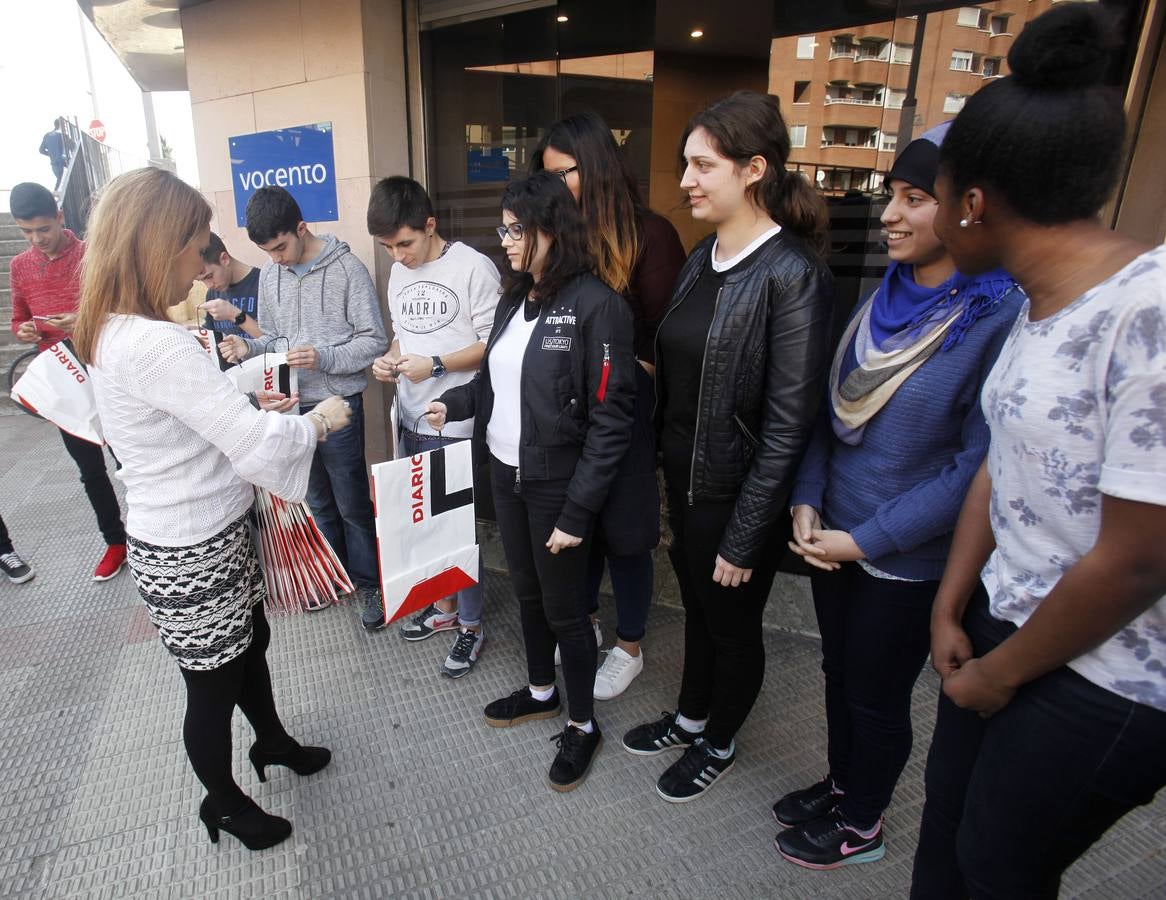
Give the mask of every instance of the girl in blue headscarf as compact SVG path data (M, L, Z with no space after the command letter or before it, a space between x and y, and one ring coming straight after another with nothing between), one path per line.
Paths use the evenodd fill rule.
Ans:
M910 695L930 649L930 612L963 497L988 448L989 432L979 404L980 389L1019 310L1024 296L1008 273L998 270L974 277L961 274L931 227L938 207L933 193L942 134L933 132L909 144L886 177L890 200L881 218L891 263L881 284L853 314L835 353L826 409L798 473L791 500L795 552L818 570L810 579L822 643L828 735L828 775L816 785L784 795L772 808L782 830L775 843L786 860L815 869L880 860L885 853L881 819L912 747Z

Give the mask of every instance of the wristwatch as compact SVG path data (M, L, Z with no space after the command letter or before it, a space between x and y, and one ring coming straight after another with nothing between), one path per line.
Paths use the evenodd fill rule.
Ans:
M439 378L446 374L446 368L439 356L432 356L433 366L431 372L431 377L435 378Z
M234 319L234 324L238 326L242 326L247 318L247 312L241 311Z

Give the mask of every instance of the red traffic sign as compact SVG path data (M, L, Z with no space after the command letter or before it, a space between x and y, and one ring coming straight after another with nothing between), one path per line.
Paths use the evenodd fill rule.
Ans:
M100 120L95 118L91 122L88 130L91 137L99 142L104 143L106 136L106 130L104 125Z

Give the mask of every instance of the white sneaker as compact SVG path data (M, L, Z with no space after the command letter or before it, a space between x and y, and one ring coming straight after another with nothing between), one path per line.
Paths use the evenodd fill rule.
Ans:
M599 621L595 619L592 623L595 635L597 649L601 647L603 642L601 629ZM561 666L561 657L559 645L556 643L554 654L554 666Z
M607 652L606 658L596 674L593 693L594 698L598 700L611 700L624 692L631 683L643 671L643 651L637 657L632 657L617 646Z

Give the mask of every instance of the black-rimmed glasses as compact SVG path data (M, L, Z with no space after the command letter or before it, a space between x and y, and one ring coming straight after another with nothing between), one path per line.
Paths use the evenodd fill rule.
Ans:
M504 240L508 236L515 242L521 241L524 236L524 226L520 223L514 222L508 225L497 226L496 231L500 240Z
M578 166L577 165L558 170L554 170L552 173L560 177L565 185L567 181L567 177L569 174L578 170Z

